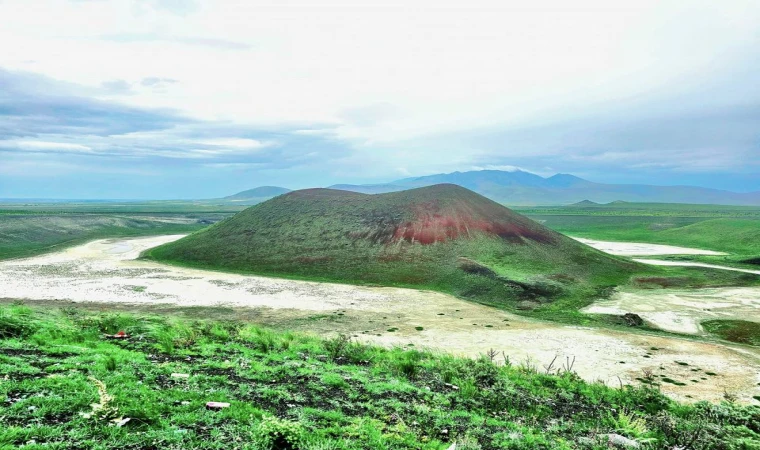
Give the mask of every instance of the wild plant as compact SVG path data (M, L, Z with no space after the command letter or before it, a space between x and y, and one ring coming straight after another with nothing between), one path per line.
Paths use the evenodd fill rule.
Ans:
M108 393L106 385L101 381L93 377L88 377L98 389L99 401L91 404L91 411L86 413L80 413L85 419L108 420L117 421L121 420L118 408L113 403L114 397Z

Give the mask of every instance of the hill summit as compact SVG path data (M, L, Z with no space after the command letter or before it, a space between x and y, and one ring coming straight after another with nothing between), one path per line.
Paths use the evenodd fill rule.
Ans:
M559 296L575 285L580 285L598 276L626 273L631 264L584 246L472 191L453 184L440 184L406 191L372 195L329 189L310 189L291 192L247 209L227 220L175 242L155 248L147 255L155 259L181 264L262 274L357 283L424 287L491 302L529 298L541 302Z

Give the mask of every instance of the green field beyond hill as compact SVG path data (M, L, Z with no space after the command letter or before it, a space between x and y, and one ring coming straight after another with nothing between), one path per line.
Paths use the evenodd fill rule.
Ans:
M0 306L0 449L225 449L272 450L446 449L455 441L459 450L605 450L620 442L652 450L735 450L760 448L760 407L734 404L729 392L724 403L679 404L658 392L656 378L642 379L642 385L614 388L581 380L566 361L547 371L531 363L511 362L502 355L475 360L406 349L386 349L362 345L340 337L326 340L262 329L236 321L213 322L167 317L88 313L75 307L35 309L19 304ZM228 408L211 411L204 407L210 401L230 403ZM124 330L129 337L120 341L103 337Z
M14 258L29 257L52 251L56 251L98 239L122 237L133 237L190 233L199 230L220 219L219 215L211 214L198 215L188 214L157 215L149 214L120 214L36 213L29 212L13 213L0 210L0 260Z
M266 275L344 282L425 288L441 291L499 306L533 309L562 298L595 295L602 289L625 281L640 265L596 251L547 228L469 190L453 185L438 185L388 194L369 195L326 189L295 191L247 209L233 217L178 241L150 250L146 256L161 261L184 265Z

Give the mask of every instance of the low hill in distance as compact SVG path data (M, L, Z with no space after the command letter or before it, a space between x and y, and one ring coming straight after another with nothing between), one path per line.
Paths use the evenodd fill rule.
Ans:
M274 186L262 186L259 187L240 192L230 196L224 197L222 200L241 203L242 204L257 204L277 196L291 192L291 190L286 188Z
M533 309L561 298L596 295L600 286L609 287L627 279L638 266L634 263L596 251L545 227L465 188L444 184L387 194L369 195L329 189L311 189L291 192L247 209L233 217L178 241L152 249L146 256L157 260L184 265L249 273L330 281L427 288L506 307Z
M722 190L690 186L661 186L637 184L613 184L597 183L569 174L557 174L546 178L526 171L477 170L479 171L457 172L402 179L387 184L375 185L341 185L340 189L369 193L391 192L411 188L428 186L441 183L451 183L467 188L500 203L513 206L568 205L586 200L597 203L608 203L618 201L644 203L648 202L659 203L711 204L722 205L760 205L760 192L739 193ZM373 186L372 191L366 190L368 186Z
M567 206L574 207L594 207L601 206L600 204L589 200L584 200Z

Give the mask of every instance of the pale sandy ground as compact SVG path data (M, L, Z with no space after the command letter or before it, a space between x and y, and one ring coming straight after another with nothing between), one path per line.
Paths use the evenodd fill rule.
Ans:
M558 325L534 321L439 293L406 289L363 287L237 275L167 266L151 262L134 260L143 250L181 237L166 236L150 238L101 240L60 252L28 259L0 262L0 298L148 305L169 304L184 306L232 307L255 312L258 322L323 334L348 333L362 340L387 345L412 345L476 357L490 349L505 352L513 362L521 363L530 358L539 369L557 356L557 366L575 356L574 370L588 380L601 380L610 385L635 382L645 369L688 384L681 387L663 382L663 391L677 398L719 400L725 389L739 395L742 401L752 402L752 395L760 395L760 352L754 349L634 333Z
M700 249L645 243L603 241L574 237L573 239L597 249L610 254L622 256L670 255L726 255L726 253Z
M760 322L760 288L754 287L723 288L678 290L680 289L618 291L608 300L599 301L584 309L585 313L620 314L630 312L638 314L650 323L664 330L692 334L703 334L700 321L712 319L740 319ZM575 238L580 242L611 254L631 256L636 255L647 255L651 256L680 254L689 255L722 254L704 250L651 244L612 242ZM644 264L667 266L700 267L756 274L760 274L760 270L751 270L697 262L648 259L633 259Z
M680 261L657 260L653 259L632 259L635 261L647 264L663 266L672 266L695 267L699 267L716 269L740 272L760 275L760 270L756 270L744 269L726 266L703 263L696 262Z
M662 329L675 332L693 334L702 334L701 321L713 319L736 319L760 322L760 287L731 287L727 288L634 290L616 292L610 299L598 301L583 310L585 313L622 314L629 312L636 313L652 324Z
M588 313L613 314L635 313L659 328L669 331L692 334L704 334L699 322L711 319L736 319L760 322L760 287L729 287L727 288L687 289L634 290L617 292L609 299L596 302L582 311ZM631 256L636 255L647 255L651 256L680 254L689 255L722 254L704 250L649 244L612 242L575 238L580 242L611 254ZM632 259L645 264L668 266L700 267L756 274L760 274L760 270L751 270L697 262L648 259Z

